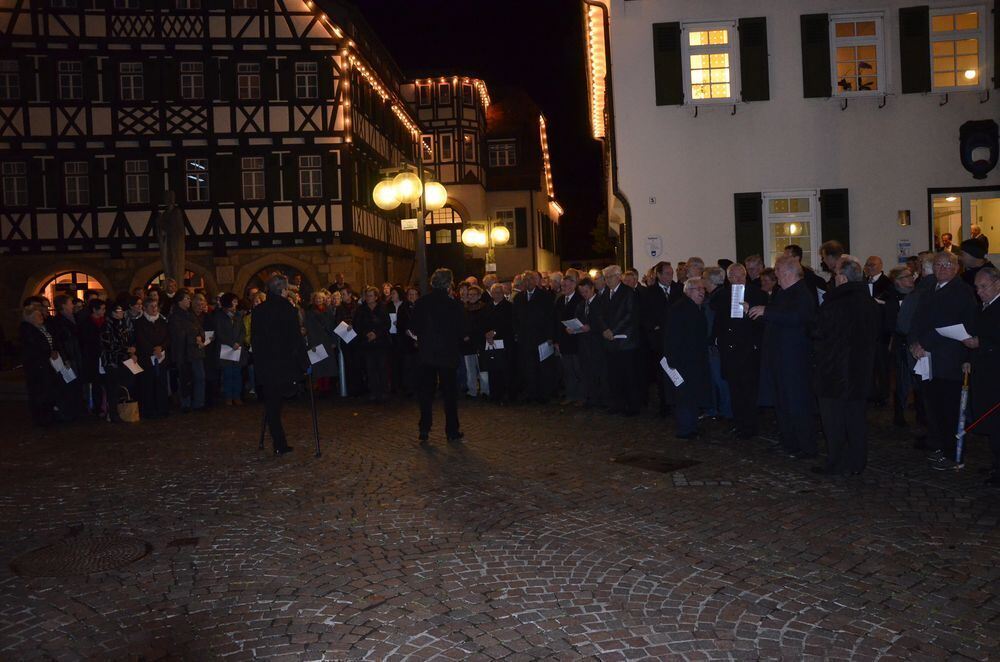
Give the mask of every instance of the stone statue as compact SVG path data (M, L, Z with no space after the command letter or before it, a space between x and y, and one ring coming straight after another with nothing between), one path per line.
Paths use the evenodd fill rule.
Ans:
M176 195L173 191L167 190L164 199L164 208L157 219L156 225L160 254L163 266L164 278L173 278L179 283L184 283L185 263L185 225L183 215L176 203Z

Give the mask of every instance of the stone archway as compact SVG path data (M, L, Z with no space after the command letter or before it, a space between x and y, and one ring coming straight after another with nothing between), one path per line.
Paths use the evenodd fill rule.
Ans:
M99 282L110 296L116 293L111 280L103 270L89 263L75 260L60 260L53 266L48 266L43 272L37 272L28 278L21 296L21 301L31 296L37 295L42 287L58 275L67 272L79 272L86 273Z
M137 288L143 288L159 273L163 270L163 263L158 257L156 260L137 270L133 275L131 283L128 291L131 292ZM185 262L185 268L202 277L205 283L206 289L210 294L215 294L219 293L218 285L214 276L210 269L206 268L189 260Z
M272 266L285 265L297 269L309 283L311 287L311 291L315 291L324 286L321 282L314 265L284 253L275 253L259 258L245 264L240 267L235 280L234 291L237 295L242 296L251 280L262 270Z

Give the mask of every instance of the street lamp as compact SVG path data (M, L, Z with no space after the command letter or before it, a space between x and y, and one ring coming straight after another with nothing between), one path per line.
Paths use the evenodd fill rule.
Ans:
M480 229L476 227L471 227L462 232L462 241L468 248L486 248L486 270L496 271L496 264L494 250L495 246L505 245L510 240L510 230L502 223L495 222L489 218L485 223L485 229Z

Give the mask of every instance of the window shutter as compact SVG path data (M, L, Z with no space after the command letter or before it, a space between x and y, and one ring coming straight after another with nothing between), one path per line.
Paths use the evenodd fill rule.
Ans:
M27 101L34 101L36 93L34 69L34 62L33 58L21 57L19 66L21 90L22 90L22 100Z
M298 173L298 154L293 153L283 155L283 168L282 175L284 182L285 200L298 201L300 198L299 194Z
M769 65L766 18L762 17L740 19L738 23L740 55L741 85L741 97L744 102L769 100Z
M287 57L280 60L278 63L279 87L281 99L287 101L294 98L294 61Z
M209 181L209 188L210 200L217 202L238 202L241 198L241 191L237 192L237 183L240 179L241 173L237 158L232 155L218 155L210 160Z
M261 96L263 100L275 100L277 91L275 80L275 71L274 60L266 59L260 62L261 88Z
M332 100L334 97L334 89L333 66L332 61L328 58L321 58L318 63L318 91L320 100Z
M822 241L837 240L844 246L846 252L850 252L850 226L848 189L829 189L820 191L821 233Z
M149 173L149 203L151 207L155 207L163 202L164 198L163 181L163 159L158 157L148 159ZM171 163L177 163L172 158Z
M220 99L219 70L219 59L210 57L205 60L204 72L205 70L205 94L207 100L216 100Z
M516 248L524 248L528 247L527 209L523 207L518 207L514 209L515 224Z
M125 202L125 183L122 168L122 160L116 158L112 159L103 159L107 165L108 199L105 204L112 207L118 207ZM103 190L103 181L101 187L95 190L92 190L92 194ZM95 165L101 162L94 160Z
M763 254L763 233L762 196L761 192L734 193L735 225L736 253L738 261L742 261L752 254Z
M339 167L339 155L336 151L324 155L323 184L323 200L334 200L339 198L338 175Z
M39 62L39 79L40 91L39 95L42 100L57 100L59 97L58 84L58 80L56 75L57 65L55 60L51 58L42 58ZM115 89L106 87L107 90ZM108 66L106 61L105 66Z
M812 14L800 16L804 98L832 97L831 69L829 35L829 14Z
M931 73L929 31L929 6L917 6L899 9L901 84L903 93L923 93L931 91Z
M683 105L684 96L682 66L681 35L680 22L653 24L653 38L655 93L657 106L668 105Z
M219 77L218 75L219 95L219 99L231 101L236 100L236 80L235 65L232 59L218 59L218 63Z
M177 100L181 98L179 66L179 61L174 57L164 59L162 71L162 97L167 100Z
M164 97L164 91L161 87L161 75L162 61L155 59L149 59L143 65L143 100L156 100Z
M95 62L87 58L83 58L82 74L83 78L83 94L85 99L96 100L99 98L99 79L100 75L97 69Z

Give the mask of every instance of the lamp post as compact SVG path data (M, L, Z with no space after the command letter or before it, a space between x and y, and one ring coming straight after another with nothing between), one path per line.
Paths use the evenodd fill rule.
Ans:
M485 222L485 231L470 227L462 233L462 242L469 248L486 248L486 271L489 272L491 264L495 273L495 246L504 245L510 240L510 232L504 224L496 222L488 218Z

